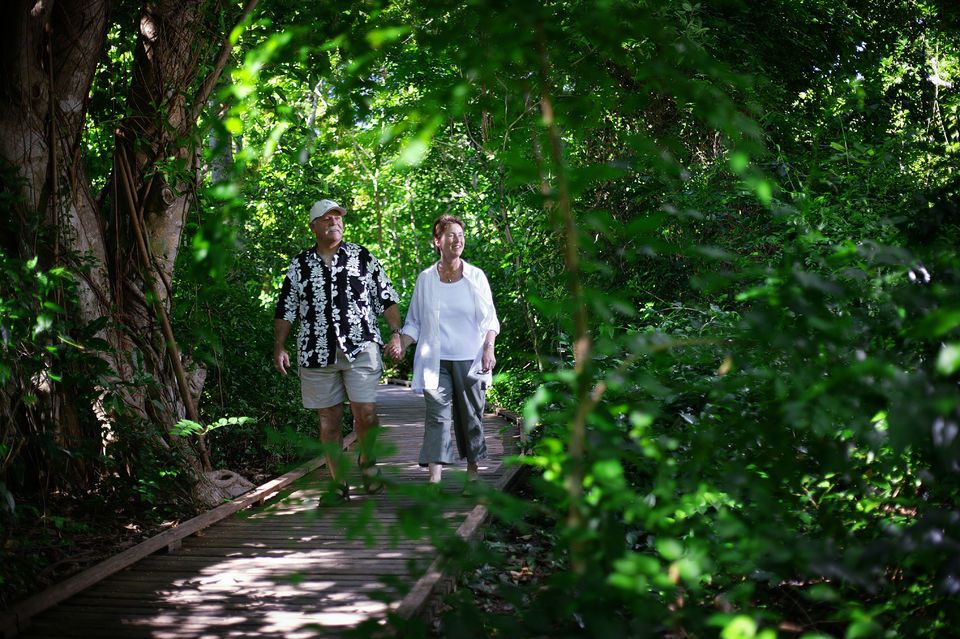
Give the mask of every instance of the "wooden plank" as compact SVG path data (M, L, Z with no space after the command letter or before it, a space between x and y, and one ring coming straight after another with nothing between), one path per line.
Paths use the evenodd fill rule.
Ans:
M332 604L341 607L358 604L367 605L375 600L370 597L362 596L345 599L320 598L304 596L295 600L284 600L284 606L259 602L246 602L229 605L219 600L212 602L198 611L195 605L166 606L159 608L144 605L139 607L123 606L92 606L88 604L81 606L65 604L65 610L79 620L84 616L92 616L111 619L126 615L130 616L147 617L163 615L171 613L189 613L192 620L209 619L215 621L234 613L243 613L253 610L259 613L278 612L286 614L294 608L297 614L304 615L330 610ZM381 608L386 609L388 604L380 603Z
M430 543L425 538L404 536L402 531L393 532L385 530L369 531L370 544L365 538L348 539L338 530L331 530L332 535L320 535L313 539L301 539L295 536L279 534L266 535L258 531L256 539L244 538L239 532L234 535L198 538L190 545L177 553L201 554L207 548L220 548L229 549L235 552L258 551L262 554L268 551L289 552L300 550L315 550L333 546L348 551L370 547L391 548L413 547L421 543ZM460 521L452 521L452 525L459 525ZM336 537L340 537L338 545Z
M254 531L258 534L273 531L285 532L289 535L307 534L320 530L327 530L343 532L356 526L354 518L361 513L359 508L353 509L350 504L330 509L326 517L318 516L308 519L294 519L288 516L262 520L245 519L241 521L224 522L218 526L218 532L205 531L204 537L208 538L217 534L228 536L232 532ZM469 503L465 498L461 498L459 488L454 495L444 496L448 510L436 514L441 518L448 520L457 520L463 517ZM390 521L408 517L403 513L392 511L375 511L368 513L372 520L371 524L381 521ZM426 494L424 500L406 504L398 503L397 508L411 508L411 514L427 512L438 507L434 504L426 501Z
M360 593L377 592L383 588L383 583L367 578L362 580L344 576L305 584L290 583L289 591L283 593L283 597L278 599L268 599L261 596L255 601L257 605L284 607L291 602L307 601L312 602L323 596L331 596L342 597L343 591L332 591L332 585L349 585L351 594ZM105 591L97 587L97 591L89 590L72 597L61 605L65 610L73 606L90 606L95 607L117 605L127 601L129 606L143 605L145 592L126 589ZM152 593L156 595L149 602L151 606L172 607L180 607L192 605L192 598L205 596L202 591L190 591L185 593ZM217 597L217 602L225 606L235 606L242 607L248 605L251 599L246 593L238 593L233 595Z
M121 624L110 618L101 616L88 616L79 620L65 632L63 628L41 622L36 625L39 636L57 639L134 639L189 639L219 637L241 638L313 639L332 636L358 624L360 620L385 611L386 605L380 602L368 601L359 605L304 614L284 614L277 620L269 613L200 618L185 614L168 614L156 617L134 617Z
M304 574L319 570L332 571L342 567L348 571L374 574L381 570L391 569L395 566L405 567L409 564L421 559L418 555L384 556L361 556L351 553L346 557L341 552L332 552L325 556L277 557L273 556L246 558L231 558L181 557L157 556L144 559L137 568L137 572L194 574L203 569L215 566L221 573L242 571L244 575L289 572ZM348 560L344 566L344 559Z
M393 574L375 575L360 575L353 573L334 574L325 572L317 575L295 575L293 579L280 575L271 582L281 594L265 592L261 584L239 586L232 592L227 595L217 583L185 583L171 586L170 580L162 582L141 579L135 580L119 579L106 581L76 595L59 605L63 607L76 599L95 598L107 600L112 599L131 599L144 598L155 601L159 598L182 600L211 593L219 597L229 597L243 599L253 596L262 599L269 596L277 596L282 599L294 592L317 592L323 590L336 590L341 593L352 589L373 586L381 587L385 580L394 580Z
M192 556L227 556L231 557L252 556L262 556L266 552L295 554L330 549L351 553L373 553L403 551L418 551L433 552L433 546L426 541L404 540L394 541L391 537L381 536L374 539L375 543L370 544L360 541L349 542L342 539L323 539L309 542L287 539L281 539L267 546L259 542L248 542L250 545L222 545L219 539L208 539L202 543L198 540L178 551L177 555Z
M225 571L224 578L228 577L239 587L244 584L250 584L255 577L257 582L286 583L294 580L339 579L344 576L356 575L361 580L367 579L375 581L380 577L390 575L398 575L416 578L422 574L431 560L430 555L421 559L419 565L409 566L403 561L370 563L356 566L344 563L315 566L305 566L299 569L286 567L249 569L245 569L243 574ZM152 584L157 588L185 588L219 583L216 575L200 576L193 572L179 572L175 570L138 570L130 573L119 573L111 577L118 584Z

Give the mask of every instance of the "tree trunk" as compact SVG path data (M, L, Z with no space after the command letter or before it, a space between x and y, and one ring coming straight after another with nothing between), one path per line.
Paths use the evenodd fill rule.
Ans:
M5 3L0 11L0 40L2 44L2 88L0 92L0 156L22 182L4 186L4 190L20 198L20 205L12 207L10 225L13 232L7 247L12 255L24 260L36 257L43 269L64 264L68 251L89 256L92 267L78 283L79 313L86 320L106 315L110 303L108 275L104 267L106 254L101 225L80 157L80 143L89 90L108 27L105 0L41 3ZM69 390L45 375L38 379L19 380L20 390L32 392L39 398L36 410L10 416L11 421L25 422L29 432L54 432L57 440L68 449L83 436L76 399ZM62 476L67 481L85 481L90 471L73 460ZM40 241L51 230L52 241ZM40 468L38 473L44 482L45 469Z
M219 3L196 0L161 0L143 3L125 118L117 129L114 166L102 207L92 193L84 169L81 137L87 113L87 101L109 23L107 0L53 0L42 3L3 3L0 9L2 50L0 88L0 161L7 164L21 182L2 186L3 190L21 198L8 223L16 238L4 238L4 248L23 261L37 256L43 266L66 265L79 274L78 258L90 268L79 280L78 308L70 310L79 324L107 317L114 321L99 333L112 349L102 354L118 382L130 382L140 366L157 381L155 385L125 386L127 408L167 430L185 415L197 420L187 378L165 319L170 303L173 271L184 223L193 201L199 169L193 133L198 116L229 56L230 43L210 19L219 12ZM97 407L79 405L60 384L50 382L45 396L46 408L40 426L65 438L81 437L78 415L90 415ZM194 454L189 456L198 475L204 465ZM210 65L201 83L197 75L203 61ZM53 231L54 242L40 241L45 231ZM248 0L244 13L252 12L257 0ZM100 411L100 420L111 417Z

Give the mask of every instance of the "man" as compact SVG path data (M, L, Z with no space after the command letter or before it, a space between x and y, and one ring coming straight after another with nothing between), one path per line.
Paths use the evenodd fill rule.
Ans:
M298 359L304 408L318 410L322 441L326 446L327 464L336 488L321 498L321 505L341 503L350 500L345 470L338 465L342 443L341 422L344 400L349 399L359 442L363 485L368 493L378 493L385 488L372 453L378 423L375 402L382 366L379 347L382 343L377 324L377 315L384 315L392 333L388 348L390 352L399 347L401 319L397 304L399 298L378 260L365 247L343 241L345 209L331 199L316 201L310 210L309 225L317 244L296 256L289 265L277 303L275 317L274 365L284 376L291 363L285 346L293 321L299 321Z

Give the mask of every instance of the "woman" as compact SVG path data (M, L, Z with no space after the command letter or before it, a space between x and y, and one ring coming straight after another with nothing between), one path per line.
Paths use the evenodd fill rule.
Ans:
M467 480L476 480L478 472L478 462L487 456L482 424L486 390L491 382L495 363L494 344L500 329L488 281L482 270L464 261L461 257L465 246L464 225L458 218L443 214L433 224L433 244L441 259L419 274L401 336L401 345L392 352L398 360L410 343L416 343L412 388L424 394L426 405L424 436L418 464L429 467L429 482L440 483L443 465L455 463L454 438L460 459L467 459Z

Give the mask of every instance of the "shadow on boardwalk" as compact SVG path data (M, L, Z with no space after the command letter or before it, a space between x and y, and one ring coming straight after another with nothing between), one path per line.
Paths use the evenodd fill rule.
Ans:
M181 546L168 553L151 555L34 617L19 636L35 638L104 637L142 637L172 639L228 637L297 638L335 635L394 609L416 610L418 605L402 598L412 589L425 592L424 582L436 583L436 552L416 523L430 509L443 514L439 527L432 532L450 534L469 516L476 519L475 504L459 495L463 473L445 474L443 494L433 499L420 498L412 487L425 482L427 473L416 464L422 432L423 400L403 386L382 386L378 397L383 440L393 452L380 460L391 486L385 493L369 497L353 483L353 498L347 505L321 509L315 507L328 478L323 468L304 476L264 505L244 510L183 540ZM512 437L500 435L506 421L490 414L484 419L489 458L480 469L486 484L502 484L505 470L500 463L503 453L512 454Z

